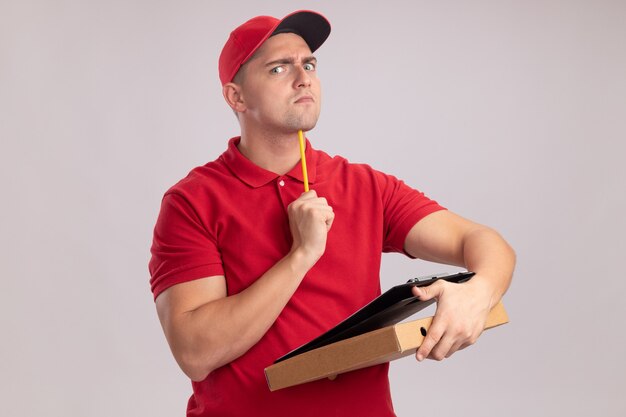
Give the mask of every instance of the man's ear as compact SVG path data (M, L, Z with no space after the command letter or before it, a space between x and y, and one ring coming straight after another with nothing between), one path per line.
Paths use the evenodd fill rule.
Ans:
M223 87L223 95L228 105L236 112L243 112L246 107L244 103L242 93L241 86L232 82L228 82Z

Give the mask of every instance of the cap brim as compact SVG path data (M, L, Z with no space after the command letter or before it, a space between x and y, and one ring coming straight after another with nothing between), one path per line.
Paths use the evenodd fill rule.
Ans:
M313 53L321 46L329 36L331 29L330 23L325 17L318 13L306 10L301 10L290 14L281 20L277 27L272 31L271 36L281 33L295 33L301 36L305 41Z

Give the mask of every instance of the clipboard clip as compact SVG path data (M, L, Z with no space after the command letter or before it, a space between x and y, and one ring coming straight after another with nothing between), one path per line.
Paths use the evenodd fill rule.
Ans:
M436 273L438 274L434 274L413 278L408 280L407 283L418 283L426 281L434 280L440 278L446 277L452 275L449 273Z

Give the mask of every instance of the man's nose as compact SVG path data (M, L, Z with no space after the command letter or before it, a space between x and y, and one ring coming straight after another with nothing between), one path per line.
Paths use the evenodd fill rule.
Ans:
M294 83L296 88L305 87L309 87L311 84L311 78L310 73L301 66L297 66L295 82Z

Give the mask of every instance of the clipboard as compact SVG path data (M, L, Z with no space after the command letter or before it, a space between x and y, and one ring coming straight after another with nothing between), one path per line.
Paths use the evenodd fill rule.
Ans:
M466 271L453 274L437 274L411 279L406 283L392 287L331 329L316 338L275 360L275 364L303 353L334 343L395 324L433 304L436 300L421 301L412 294L411 288L415 286L427 286L441 279L455 283L462 283L468 281L476 273Z

